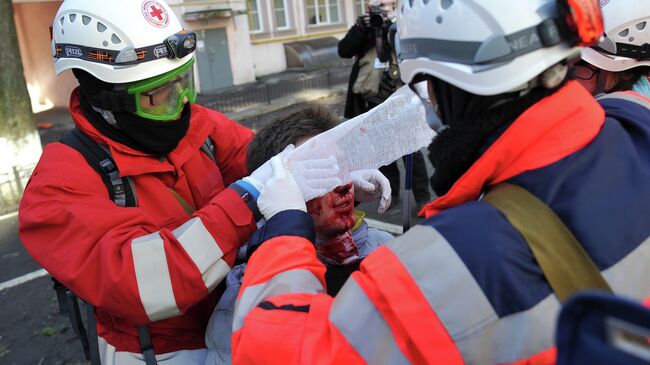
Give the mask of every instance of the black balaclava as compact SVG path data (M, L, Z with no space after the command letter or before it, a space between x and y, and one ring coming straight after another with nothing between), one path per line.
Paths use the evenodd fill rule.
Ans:
M508 127L523 112L538 101L554 92L557 88L551 90L540 87L536 87L521 97L518 93L508 93L492 96L483 96L472 94L439 79L433 77L431 81L442 121L447 127L441 131L429 147L429 157L435 170L434 174L431 178L431 184L434 191L439 197L446 194L452 186Z
M189 103L185 105L178 120L168 121L155 121L126 112L113 112L116 124L111 124L105 119L100 112L96 111L86 97L97 96L102 90L113 91L114 85L100 80L82 70L74 69L73 71L80 85L80 101L82 112L92 125L108 138L139 151L157 156L164 156L170 153L184 136L189 128L191 113Z

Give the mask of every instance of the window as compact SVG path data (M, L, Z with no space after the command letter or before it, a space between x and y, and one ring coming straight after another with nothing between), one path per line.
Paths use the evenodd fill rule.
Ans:
M285 29L289 28L289 23L288 19L287 12L286 0L274 0L273 2L275 19L276 25L276 29Z
M258 1L260 0L247 0L248 15L250 31L253 33L258 33L263 31L262 24L262 20L260 12L260 7Z
M368 1L366 0L355 0L354 3L354 12L355 18L366 13L367 11L367 7Z
M308 23L311 25L323 25L337 23L340 21L339 8L339 0L306 0L307 8Z

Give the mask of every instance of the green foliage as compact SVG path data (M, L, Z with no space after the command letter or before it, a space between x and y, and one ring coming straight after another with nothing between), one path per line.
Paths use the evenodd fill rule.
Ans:
M46 325L40 330L40 334L47 337L50 337L56 333L56 328L52 327L53 326Z
M11 352L5 344L0 343L0 359L1 359L5 356ZM1 336L0 338L1 340Z

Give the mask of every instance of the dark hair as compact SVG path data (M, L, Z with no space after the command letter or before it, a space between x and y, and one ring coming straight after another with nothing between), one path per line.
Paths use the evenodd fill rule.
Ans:
M309 106L291 114L287 117L278 119L265 126L258 131L248 147L247 156L247 166L250 173L274 156L283 151L287 145L296 143L303 138L315 136L332 128L338 124L337 120L323 107L319 105L309 105Z
M642 77L647 77L650 72L650 67L644 66L640 66L642 67L637 67L627 70L619 72L620 76L617 84L613 86L611 90L608 90L608 92L623 91L631 90L635 83Z

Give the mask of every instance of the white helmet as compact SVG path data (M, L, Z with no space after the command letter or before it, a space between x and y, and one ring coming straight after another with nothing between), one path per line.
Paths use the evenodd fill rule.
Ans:
M175 14L163 0L112 0L108 1L88 0L65 0L59 9L52 25L52 54L57 75L68 69L80 69L88 72L100 80L110 83L128 83L160 75L186 64L193 56L196 37L194 33L184 31Z
M650 66L650 0L600 0L604 19L606 37L598 46L584 49L582 55L583 59L598 68L613 72L617 72L640 66Z
M429 74L471 93L482 95L495 95L529 87L528 83L546 70L566 59L579 56L578 43L595 43L602 35L602 20L597 0L572 1L538 0L402 0L397 10L398 38L394 43L400 60L400 69L403 81L409 83L417 74Z

